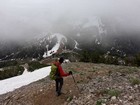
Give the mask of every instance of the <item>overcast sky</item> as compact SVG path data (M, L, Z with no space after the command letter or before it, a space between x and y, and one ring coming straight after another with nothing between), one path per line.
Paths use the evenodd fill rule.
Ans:
M124 23L124 26L128 27L129 22L130 23L132 27L138 29L136 30L140 30L140 0L0 0L0 39L3 38L8 37L6 38L11 38L16 37L14 38L32 36L39 33L43 32L47 32L51 31L51 28L58 19L64 19L68 21L71 20L84 18L88 17L97 16L120 17L121 20L122 18L122 23Z

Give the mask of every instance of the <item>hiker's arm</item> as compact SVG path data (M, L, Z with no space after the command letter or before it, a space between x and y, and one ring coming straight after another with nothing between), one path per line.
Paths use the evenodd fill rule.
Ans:
M65 73L60 65L58 68L60 75L61 76L68 76L69 74L70 73Z

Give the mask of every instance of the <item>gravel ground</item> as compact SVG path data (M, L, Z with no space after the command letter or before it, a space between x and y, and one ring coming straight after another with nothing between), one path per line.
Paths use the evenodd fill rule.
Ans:
M63 68L67 71L71 70L75 74L73 74L76 81L76 83L75 84L71 76L65 77L64 80L63 93L65 93L58 97L55 94L55 82L50 80L48 77L45 78L33 83L15 90L15 91L2 95L0 95L0 105L140 105L140 68L135 67L121 66L112 65L98 64L88 63L76 62L78 63L73 63L63 64Z

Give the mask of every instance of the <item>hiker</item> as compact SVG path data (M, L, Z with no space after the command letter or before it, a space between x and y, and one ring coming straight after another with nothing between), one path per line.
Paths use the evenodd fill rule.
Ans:
M59 60L54 62L53 65L55 65L57 68L57 70L55 74L55 79L54 79L56 83L56 95L59 96L61 95L61 91L63 84L63 77L67 76L72 75L72 71L69 71L69 73L65 73L62 68L61 64L63 63L64 59L62 56Z

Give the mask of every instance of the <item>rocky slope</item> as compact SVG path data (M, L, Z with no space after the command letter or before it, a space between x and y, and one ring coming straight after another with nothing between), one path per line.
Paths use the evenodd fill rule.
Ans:
M64 64L63 67L66 71L72 70L77 83L75 84L71 76L65 78L64 80L63 93L61 96L57 97L55 94L55 85L54 81L49 80L49 78L47 77L31 84L15 90L15 91L2 95L0 95L0 105L139 105L140 103L140 78L139 80L140 74L140 68L134 67L110 65L100 64L86 63L82 63L78 62L76 63L72 63Z

